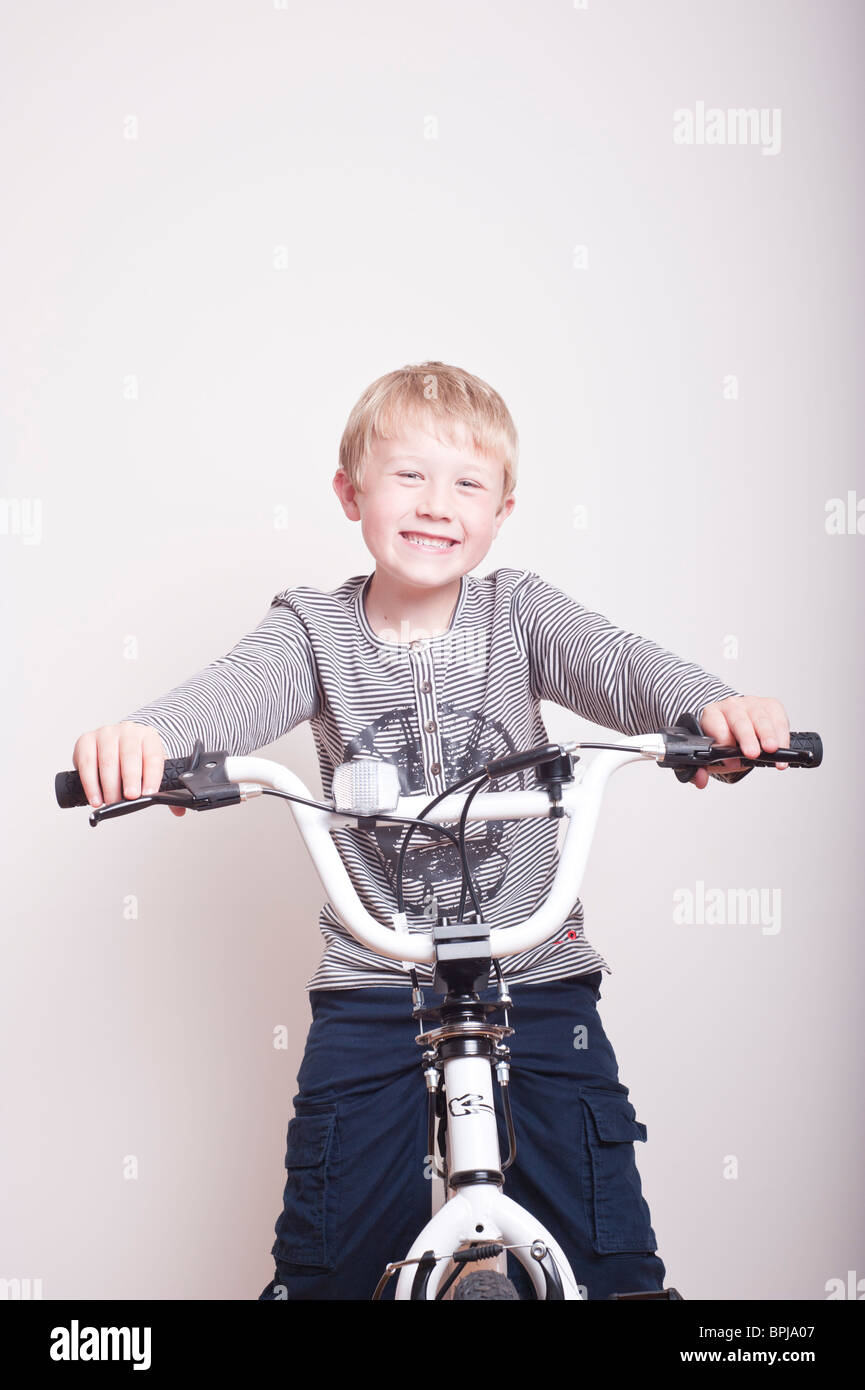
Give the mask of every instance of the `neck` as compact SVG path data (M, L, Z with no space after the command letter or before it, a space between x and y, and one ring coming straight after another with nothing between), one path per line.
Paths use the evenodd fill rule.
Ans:
M461 590L461 578L434 590L414 588L390 579L376 569L370 582L364 602L367 621L377 635L400 644L440 635L449 629Z

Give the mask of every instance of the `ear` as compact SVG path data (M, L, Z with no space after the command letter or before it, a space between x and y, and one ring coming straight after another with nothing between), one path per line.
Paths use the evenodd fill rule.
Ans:
M516 501L515 495L511 494L502 505L499 510L496 517L496 527L495 534L497 535L502 524L513 511Z
M345 514L352 520L360 520L360 511L356 502L356 490L342 469L337 469L332 482L334 490L339 498Z

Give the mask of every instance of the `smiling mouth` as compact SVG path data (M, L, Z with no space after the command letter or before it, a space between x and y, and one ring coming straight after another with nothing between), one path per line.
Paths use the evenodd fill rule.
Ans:
M400 536L409 544L419 549L440 552L446 552L460 543L448 538L439 538L427 536L420 533L400 532Z

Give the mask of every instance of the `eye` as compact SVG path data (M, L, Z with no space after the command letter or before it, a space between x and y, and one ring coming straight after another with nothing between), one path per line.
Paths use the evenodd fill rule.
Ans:
M411 470L400 470L396 476L409 479L420 478L421 476L418 472ZM472 489L482 489L482 485L471 479L464 479L460 482Z

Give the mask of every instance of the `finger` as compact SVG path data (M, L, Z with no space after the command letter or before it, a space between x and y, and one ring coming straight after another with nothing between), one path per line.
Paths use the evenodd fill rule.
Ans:
M82 735L76 743L72 757L73 765L78 772L87 801L94 807L101 806L103 799L98 773L96 737L92 731Z
M102 790L107 804L115 804L121 800L118 745L119 739L116 726L103 726L95 734L98 756L99 772Z
M700 790L704 789L707 785L709 781L709 774L707 769L702 767L697 769L691 783L693 785Z
M155 795L160 790L164 768L164 747L157 731L152 729L143 735L141 744L143 775L143 795Z
M756 758L761 753L761 746L754 722L745 705L739 707L728 708L727 717L731 733L731 742L738 744L743 756L747 758ZM762 716L758 713L754 716L759 720ZM771 723L767 731L771 735Z
M703 733L722 745L732 740L731 732L724 712L716 706L707 706L699 720L700 726Z
M780 730L778 717L774 710L764 707L754 713L753 719L754 727L761 744L763 750L768 753L772 753L778 748L784 745Z
M747 712L760 745L754 752L751 744L746 745L742 736L737 733L737 739L746 757L758 757L761 750L770 754L779 748L788 746L789 738L789 723L786 711L780 701L763 697ZM786 768L787 763L778 762L774 765L779 768Z
M119 728L118 743L119 760L124 798L129 801L139 798L141 794L143 740L140 732L132 725L121 724Z
M186 808L179 807L173 806L168 807L174 815L178 816L182 816L186 814Z

